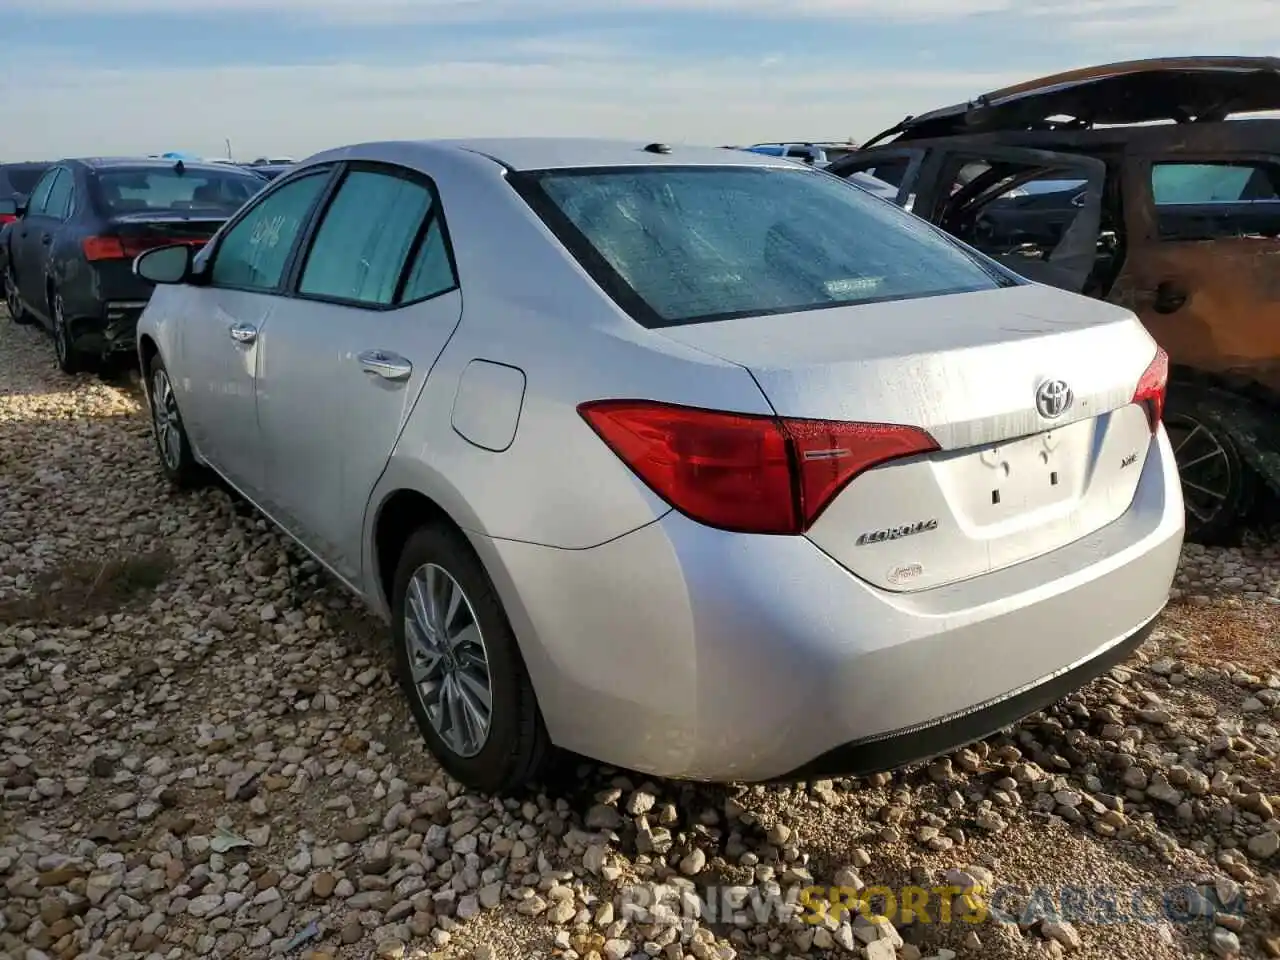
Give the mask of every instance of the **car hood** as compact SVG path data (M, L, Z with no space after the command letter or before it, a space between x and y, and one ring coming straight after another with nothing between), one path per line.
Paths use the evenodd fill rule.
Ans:
M911 117L867 142L877 142L899 133L899 140L945 136L983 131L1026 129L1055 116L1071 117L1090 125L1144 123L1165 120L1218 120L1235 113L1280 110L1280 57L1188 57L1128 61L1084 68L1044 77L983 94L972 100Z

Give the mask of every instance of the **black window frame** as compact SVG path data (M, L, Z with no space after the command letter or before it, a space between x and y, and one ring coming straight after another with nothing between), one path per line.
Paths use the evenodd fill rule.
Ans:
M508 171L507 181L555 238L614 303L637 323L648 329L660 329L737 319L811 312L828 309L954 295L977 290L952 290L918 294L890 294L851 301L847 304L821 303L743 311L731 311L670 320L657 312L616 270L546 192L541 183L542 178L611 175L646 169L659 169L666 172L703 171L717 169L774 169L789 175L829 177L850 189L866 194L843 177L813 166L756 166L745 164L664 164L660 166L608 165ZM991 279L994 290L1023 285L1029 282L925 220L937 237L954 248Z
M296 250L286 278L284 295L294 299L378 312L388 312L427 302L459 290L461 285L453 246L439 191L433 179L424 173L397 164L379 161L357 160L339 163L341 169L319 200L308 222L302 245ZM305 293L300 290L300 282L317 236L334 201L350 174L355 172L371 173L408 181L426 189L431 201L428 212L420 224L408 250L397 281L392 303L382 304L325 294ZM400 301L417 257L421 252L432 226L438 222L453 281L449 287L410 301Z
M334 178L340 166L336 163L322 163L304 168L271 182L223 224L200 266L200 285L215 289L275 296L285 295L298 252L299 242L307 233L314 221L317 209L332 190ZM280 278L274 287L266 288L213 282L213 270L228 235L273 195L280 190L303 179L319 176L325 180L300 223L287 254Z

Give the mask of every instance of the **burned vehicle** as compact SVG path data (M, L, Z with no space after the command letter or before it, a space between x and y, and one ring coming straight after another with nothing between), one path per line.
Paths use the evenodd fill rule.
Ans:
M1262 490L1280 493L1280 185L1280 119L1241 116L1280 109L1280 58L1196 57L1127 62L1081 69L1013 86L902 121L827 168L834 175L870 174L895 186L898 202L1028 279L1117 303L1134 311L1172 358L1166 422L1183 478L1188 538L1211 544L1234 540Z

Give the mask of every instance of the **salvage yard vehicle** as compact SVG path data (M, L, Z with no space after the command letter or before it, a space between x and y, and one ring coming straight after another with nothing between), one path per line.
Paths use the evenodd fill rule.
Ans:
M535 778L554 746L648 774L706 780L806 779L895 768L983 737L1049 704L1123 659L1147 636L1167 600L1183 537L1184 512L1172 449L1161 423L1168 359L1130 311L1025 281L887 202L804 164L742 151L609 141L540 139L361 144L317 154L274 181L197 253L184 245L151 250L134 261L137 274L159 285L139 323L138 347L161 471L179 487L219 474L392 624L399 678L427 744L456 779L497 792Z
M135 158L66 159L50 166L15 211L19 219L5 229L3 254L5 299L11 319L18 323L41 322L52 334L59 368L72 374L94 361L104 364L134 354L134 327L152 288L131 271L132 260L146 249L175 242L203 245L228 216L265 185L264 179L241 169L179 160Z
M16 217L16 205L29 195L37 182L51 164L47 162L10 162L0 164L0 226L13 221Z
M1132 308L1171 357L1171 380L1166 421L1181 467L1189 538L1208 543L1234 543L1251 516L1260 477L1273 493L1280 493L1280 168L1280 119L1239 115L1280 109L1280 60L1274 58L1194 57L1109 64L1042 78L907 119L869 140L863 149L827 167L835 175L871 174L896 186L898 203L1029 278Z

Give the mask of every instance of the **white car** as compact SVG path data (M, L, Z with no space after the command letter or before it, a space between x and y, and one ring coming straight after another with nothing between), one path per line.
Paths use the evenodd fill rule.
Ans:
M1167 600L1182 541L1183 507L1172 451L1161 423L1168 360L1129 311L1025 281L901 210L821 171L746 151L606 141L542 139L358 144L311 156L262 190L202 249L166 247L139 256L134 270L158 285L137 328L161 468L176 484L194 484L211 467L391 623L401 684L428 744L455 778L498 791L535 778L552 745L652 775L739 781L870 773L936 755L1019 720L1121 661L1146 636Z

